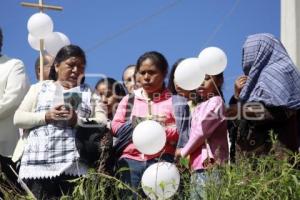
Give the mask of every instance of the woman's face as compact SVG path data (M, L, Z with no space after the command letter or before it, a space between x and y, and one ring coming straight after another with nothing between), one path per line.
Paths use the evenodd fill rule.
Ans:
M111 88L107 87L107 84L105 83L100 83L96 89L101 99L101 100L106 107L107 105L107 110L108 114L112 114L117 107L119 100L118 102L118 98L116 94L114 94Z
M132 93L134 89L135 82L134 81L134 77L135 67L131 67L129 68L125 71L123 76L124 84L127 89L129 93Z
M141 82L141 84L143 88L148 94L152 94L156 92L159 92L163 87L164 80L164 76L158 67L154 65L154 64L151 59L148 58L142 62L138 72L139 74L139 78Z
M85 69L85 65L82 59L83 58L75 57L71 57L67 59L61 62L62 63L55 64L55 68L57 75L57 80L60 81L60 82L64 88L72 88L77 86L80 85L81 80L84 74Z

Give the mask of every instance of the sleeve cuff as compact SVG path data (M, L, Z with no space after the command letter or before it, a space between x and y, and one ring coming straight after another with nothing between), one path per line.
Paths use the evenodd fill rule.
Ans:
M46 123L46 118L45 120L46 116L46 112L42 112L40 113L36 113L37 119L40 119L38 121L38 125L45 125Z

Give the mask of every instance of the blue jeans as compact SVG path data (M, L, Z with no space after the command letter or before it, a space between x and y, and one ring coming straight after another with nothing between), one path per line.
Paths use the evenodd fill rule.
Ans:
M207 186L206 187L207 182L213 181L217 183L216 184L220 183L220 175L218 171L216 170L211 171L208 173L207 171L203 170L196 170L191 176L191 186L190 199L193 200L198 200L207 199L207 195L205 191Z
M139 161L127 158L121 158L118 162L118 171L122 168L125 170L121 170L119 177L121 181L122 181L127 184L133 189L135 190L144 198L146 197L142 190L141 185L141 181L144 171L151 165L160 161L164 161L171 162L171 164L174 160L174 156L169 154L165 154L159 159L155 158L150 160L144 161ZM131 196L135 199L137 199L136 195L135 195L131 192L127 191L125 196L127 195Z

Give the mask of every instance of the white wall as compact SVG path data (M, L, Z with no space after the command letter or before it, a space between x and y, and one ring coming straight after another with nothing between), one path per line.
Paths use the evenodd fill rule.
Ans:
M300 0L281 0L281 40L282 42L286 48L290 56L300 71Z

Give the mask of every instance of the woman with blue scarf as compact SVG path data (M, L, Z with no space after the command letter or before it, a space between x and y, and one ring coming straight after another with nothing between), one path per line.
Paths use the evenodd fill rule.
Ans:
M237 147L243 151L252 152L256 154L268 153L272 145L270 137L271 132L276 135L280 143L292 151L298 151L299 144L299 119L300 97L300 72L293 63L282 43L270 34L263 33L249 36L244 43L242 61L244 76L239 77L235 83L235 94L230 101L231 106L226 113L234 120L229 127L231 136L232 143L237 143ZM235 149L231 149L231 155L234 153Z

